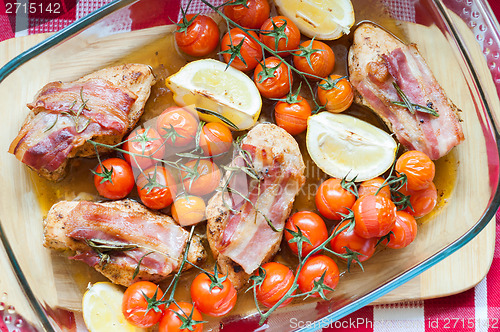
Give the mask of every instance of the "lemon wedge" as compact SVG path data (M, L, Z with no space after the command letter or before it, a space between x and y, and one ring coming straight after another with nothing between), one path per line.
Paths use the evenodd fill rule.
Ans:
M322 112L308 118L306 142L307 149L313 161L327 174L336 178L346 178L350 180L356 177L356 181L368 180L378 176L390 168L395 158L397 147L395 140L388 134L382 130L366 122L351 116L326 112Z
M123 292L118 286L108 282L98 282L91 286L84 294L82 303L83 309L83 316L85 324L90 332L108 332L112 331L117 332L143 332L147 330L141 328L135 327L126 320L122 312L122 306Z
M353 7L350 0L275 0L277 8L281 15L285 16L292 20L303 34L311 38L315 37L316 39L325 40L332 40L340 38L344 34L348 34L355 21Z
M174 99L176 103L182 106L194 105L200 108L215 112L230 120L240 130L248 129L254 125L259 117L262 105L262 100L259 91L252 80L242 72L219 61L211 59L204 59L188 63L175 74L167 78L166 85L174 94ZM198 113L201 119L208 122L217 121L222 122L216 116L203 113Z

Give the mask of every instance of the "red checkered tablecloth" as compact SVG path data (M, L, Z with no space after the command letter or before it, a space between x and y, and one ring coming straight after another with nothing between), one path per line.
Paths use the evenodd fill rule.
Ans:
M500 329L500 216L497 211L496 248L492 265L489 273L476 287L460 294L443 298L402 304L371 306L365 307L324 329L324 331L392 331L430 331L434 332L447 331L496 331ZM47 5L51 0L0 0L0 41L29 34L58 31L71 23L110 2L112 0L62 0L62 7L57 10L61 14L48 13L22 14L25 9L21 7L18 15L7 15L8 12L12 12L14 3L27 4L28 8L33 2L39 9ZM416 13L412 5L416 0L406 0L408 6L396 5L394 0L380 0L386 2L394 15L402 20L414 21ZM165 0L146 0L153 2L166 13L164 24L170 23L166 19L169 15L174 18L179 11L178 7ZM122 29L136 29L145 24L152 24L147 16L140 19L134 16L134 21L129 24L123 24ZM490 4L496 14L500 16L500 0L490 0ZM191 11L207 11L196 0L191 3ZM186 4L188 0L182 0L182 5ZM220 3L222 0L215 0L214 3ZM459 2L470 0L455 0Z

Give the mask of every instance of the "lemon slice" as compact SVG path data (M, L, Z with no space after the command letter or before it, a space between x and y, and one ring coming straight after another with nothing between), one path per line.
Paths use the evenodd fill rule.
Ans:
M252 80L242 72L219 61L211 59L204 59L188 63L175 74L167 78L166 85L174 94L174 99L176 103L182 106L192 105L218 113L228 119L237 126L239 130L247 129L253 126L259 117L262 105L262 100L259 91ZM216 116L199 113L201 119L205 121L220 121Z
M350 0L275 0L276 5L280 14L287 17L292 20L303 34L311 38L314 37L321 40L333 40L339 38L344 34L348 34L355 21L353 7Z
M132 325L126 320L122 312L122 306L123 292L118 286L108 282L97 282L84 293L82 304L83 308L83 316L85 324L90 332L143 332L147 330L139 328Z
M356 181L364 181L378 176L390 168L395 158L397 146L395 140L388 134L382 130L366 122L351 116L326 112L322 112L316 115L309 117L308 121L306 143L309 154L318 167L331 176L337 178L346 178L350 180L357 176Z

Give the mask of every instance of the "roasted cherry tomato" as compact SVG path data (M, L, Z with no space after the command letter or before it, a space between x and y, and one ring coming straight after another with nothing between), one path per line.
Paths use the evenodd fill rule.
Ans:
M221 51L225 62L228 63L231 59L231 52L236 55L231 62L231 66L242 71L248 71L253 70L262 59L263 56L261 47L258 42L250 37L251 36L258 40L258 35L254 32L250 30L247 34L238 28L234 28L230 30L230 32L226 33L221 42ZM236 49L243 39L243 43L239 51ZM237 54L233 52L240 52Z
M344 111L350 107L353 101L354 95L351 83L345 78L342 78L338 75L331 75L326 79L321 81L317 91L317 95L321 105L325 105L327 111L334 113L339 113Z
M425 153L415 150L406 152L397 159L396 166L396 171L405 174L407 178L407 188L411 190L421 190L429 187L433 180L435 175L435 167L434 163Z
M389 242L385 241L383 243L388 247L394 249L398 249L403 248L407 246L415 240L417 233L417 225L416 221L414 217L408 213L404 211L396 211L396 221L391 231L390 238Z
M416 218L422 217L430 213L435 207L437 203L437 190L433 182L426 189L415 191L409 190L404 187L400 189L400 192L407 196L410 196L410 201L411 207L406 208L405 211L412 215Z
M175 34L175 40L180 50L189 55L199 57L208 55L216 49L219 42L219 29L215 21L210 17L205 15L199 14L195 16L195 14L188 14L177 23L178 27Z
M327 77L333 70L335 63L335 56L333 50L326 44L322 42L314 40L315 41L309 40L300 44L299 49L293 53L293 63L295 68L310 75L305 75L309 78L316 80Z
M178 302L176 303L172 303L169 307L165 309L164 314L160 321L159 326L159 332L203 332L203 318L201 314L192 304L184 302ZM178 315L182 316L183 320L180 319ZM187 326L181 329L182 325Z
M127 162L122 159L116 158L110 158L105 160L99 165L97 167L94 173L94 183L96 188L101 196L111 199L121 199L127 196L134 187L135 181L134 175L131 167Z
M227 278L221 283L221 287L215 284L212 288L212 280L213 276L209 278L205 273L200 273L193 281L190 289L191 297L196 308L203 313L215 317L220 317L225 315L233 309L236 303L237 297L236 291L231 281ZM221 274L217 277L221 280L225 277Z
M127 321L137 327L146 328L153 326L161 319L163 315L164 306L163 303L152 308L148 308L148 301L146 297L151 298L150 302L158 301L162 298L163 293L159 287L153 283L148 281L140 281L134 283L127 288L123 296L122 305L122 312Z
M165 149L164 142L156 130L150 127L145 128L140 128L135 130L128 136L123 144L123 149L129 153L124 153L125 160L134 167L144 169L158 162L151 158L161 159L164 157Z
M358 191L359 197L361 197L367 195L374 195L378 192L377 196L378 195L383 196L389 199L391 199L391 193L388 184L383 187L385 179L378 177L373 179L364 181L359 185Z
M236 23L246 28L257 29L261 27L262 25L268 18L270 14L270 8L269 4L267 0L248 0L246 4L232 5L224 5L224 14ZM233 0L229 2L236 2Z
M326 218L336 220L341 220L342 218L341 214L348 214L348 209L352 208L356 200L356 196L352 193L342 187L340 179L330 178L322 183L319 187L315 197L316 206L319 212Z
M307 211L301 211L293 214L286 222L284 235L289 247L298 256L298 249L296 241L291 243L287 241L292 240L293 235L286 230L290 230L294 232L298 232L297 226L300 229L304 236L308 238L312 245L304 241L302 249L302 257L306 256L311 251L316 248L328 238L328 232L325 224L322 218L315 213Z
M217 165L213 161L205 159L198 159L196 160L192 160L186 163L182 168L181 175L185 190L192 195L202 196L213 192L217 187L221 179L220 171Z
M165 139L166 143L176 147L183 147L194 141L198 126L198 119L189 111L181 107L173 106L164 110L157 119L156 125L158 133Z
M275 51L279 52L280 56L287 56L290 52L284 52L297 49L300 43L300 32L297 26L289 19L283 16L274 16L276 17L269 18L261 25L260 39L265 45Z
M276 123L277 125L285 130L292 135L298 135L307 129L307 121L312 112L309 103L301 95L294 98L292 96L285 101L278 101L275 107L274 112Z
M294 279L294 274L289 268L282 264L274 262L263 264L262 269L265 270L266 275L262 284L256 287L256 294L258 301L268 308L273 307L277 302L283 298L293 285ZM294 299L290 297L283 302L279 307L283 307L290 303ZM255 272L257 276L260 270Z
M214 156L222 154L228 151L231 147L233 139L231 132L228 127L221 123L215 122L205 123L200 133L200 137L199 144L203 151L206 156Z
M396 208L393 202L385 197L381 196L367 195L358 199L353 206L352 209L355 219L355 224L354 231L360 236L366 238L381 237L390 232L394 225L396 218Z
M378 240L377 238L370 238L368 239L361 237L348 227L342 231L331 240L330 244L333 251L340 254L346 254L347 252L346 247L355 252L362 254L357 257L361 263L372 257L375 251L375 246ZM344 221L338 225L334 228L334 232L341 229L347 225L349 221ZM341 259L345 260L344 258Z
M197 196L189 195L182 195L177 198L174 202L171 210L172 216L176 222L177 222L182 226L187 226L196 224L204 220L206 206L204 201L201 197Z
M299 288L302 293L310 292L314 287L314 282L320 280L322 275L325 274L323 284L333 289L337 286L339 279L339 270L337 265L334 260L327 256L323 255L314 255L305 262L301 270L297 279ZM319 292L316 292L310 296L316 297L320 297ZM332 291L327 290L322 290L324 295Z
M137 188L139 196L144 205L152 209L162 209L168 207L173 201L176 195L177 190L175 180L174 178L168 169L164 167L155 165L145 170L137 177Z
M289 69L286 64L276 57L270 57L259 63L255 69L254 74L254 81L262 96L269 98L281 98L290 92L291 85L293 80Z

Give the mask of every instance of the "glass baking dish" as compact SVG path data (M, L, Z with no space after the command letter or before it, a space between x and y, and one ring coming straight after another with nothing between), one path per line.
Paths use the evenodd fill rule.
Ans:
M214 330L255 330L280 331L296 329L292 322L312 322L302 329L313 331L327 325L368 304L426 270L459 249L477 235L493 217L500 204L498 126L500 110L495 86L500 91L500 41L498 23L484 0L400 0L396 1L354 0L356 21L369 20L378 23L406 41L416 42L426 59L444 57L444 61L429 61L436 76L450 97L461 109L466 140L439 163L452 165L444 168L454 179L436 211L420 225L418 238L408 249L396 251L383 250L364 264L364 272L358 269L344 276L330 301L316 301L297 302L276 312L259 328L257 315L251 313L223 318L221 322L210 322L207 327ZM151 55L142 58L155 68L155 52L172 52L172 45L162 41L163 36L173 30L169 23L178 19L180 1L150 0L122 0L108 4L15 58L0 70L0 99L2 104L0 177L3 189L0 193L0 236L18 280L38 320L32 323L39 329L54 331L68 329L68 315L80 316L81 298L87 282L92 282L81 269L70 271L60 259L42 246L42 211L29 171L7 152L9 144L25 118L26 108L15 100L29 101L39 88L47 82L57 80L68 81L106 66L133 59L139 49ZM336 70L345 71L345 61L338 60ZM346 48L335 49L339 60ZM134 43L126 43L132 37Z

